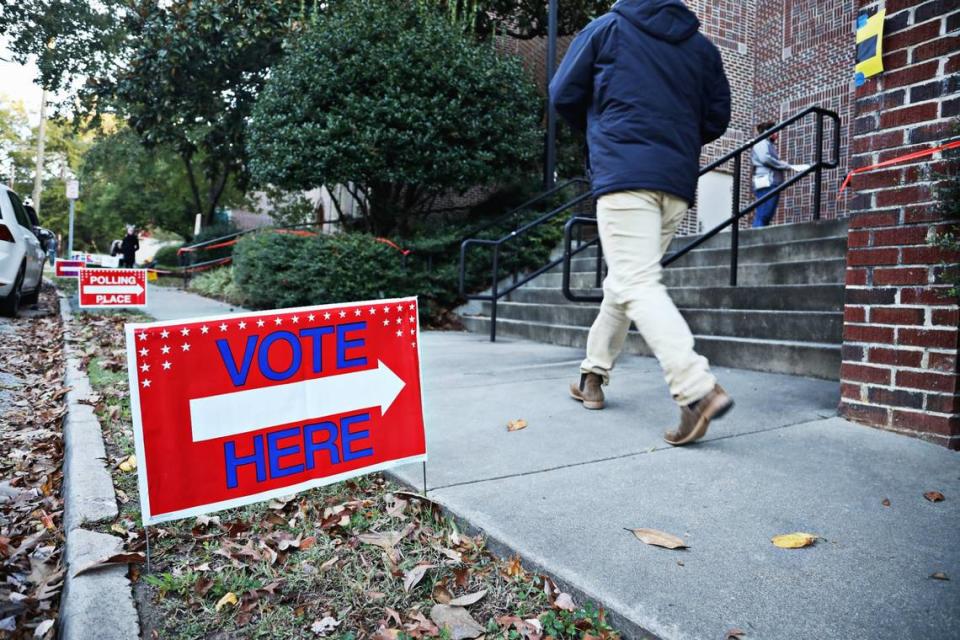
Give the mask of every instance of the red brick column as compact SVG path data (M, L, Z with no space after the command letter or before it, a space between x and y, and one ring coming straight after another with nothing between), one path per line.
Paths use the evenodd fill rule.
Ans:
M923 438L960 450L960 380L958 373L958 299L945 297L947 287L938 282L942 262L957 262L960 257L947 255L928 244L933 234L948 227L947 221L935 211L935 174L947 171L946 161L940 155L854 177L849 196L850 221L840 414L858 422ZM853 168L866 166L914 151L934 147L950 136L960 110L960 4L938 1L886 0L885 73L857 90L851 149ZM860 0L861 8L883 7L883 2Z

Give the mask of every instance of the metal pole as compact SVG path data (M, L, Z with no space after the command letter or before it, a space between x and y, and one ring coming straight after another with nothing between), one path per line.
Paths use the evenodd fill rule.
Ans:
M731 238L731 260L730 287L737 287L738 254L739 240L739 219L741 207L741 188L742 154L737 154L734 160L734 175L732 201L732 213L734 220L732 225Z
M556 147L556 140L557 118L549 97L549 86L555 73L557 52L557 22L558 4L557 0L550 0L548 11L548 39L546 69L547 102L546 115L547 124L546 131L544 182L544 189L549 190L555 185Z
M498 279L499 257L499 246L495 245L493 251L492 281L491 310L490 321L491 325L490 332L490 341L495 343L496 337L497 303L498 303Z
M34 184L32 197L33 203L33 208L39 217L41 209L41 200L44 166L45 129L46 113L46 90L42 90L40 117L38 132L37 149Z
M67 259L72 259L73 253L74 231L74 226L75 200L71 198L69 201L69 223L68 246L68 250Z
M822 113L817 114L815 143L816 145L816 159L817 167L815 172L814 187L814 199L813 220L818 221L821 215L822 185L822 170L823 150L822 152L824 126Z

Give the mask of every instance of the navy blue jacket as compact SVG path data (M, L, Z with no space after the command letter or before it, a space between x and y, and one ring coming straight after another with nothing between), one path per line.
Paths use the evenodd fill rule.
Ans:
M619 0L610 12L591 22L573 41L549 88L552 105L572 126L587 133L594 195L636 189L663 191L695 203L701 147L723 135L730 120L730 90L718 49L699 31L700 22L681 0Z

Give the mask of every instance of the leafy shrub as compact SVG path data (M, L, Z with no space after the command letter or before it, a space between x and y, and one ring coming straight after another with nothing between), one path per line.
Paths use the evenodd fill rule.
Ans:
M162 246L156 253L154 257L154 261L158 266L174 267L179 265L178 249L183 245L178 243Z
M408 274L401 254L394 249L376 241L372 236L361 234L320 235L311 237L273 232L262 232L244 237L237 245L234 254L234 279L248 304L261 309L333 303L417 294L420 283Z
M234 279L234 267L223 267L199 273L190 280L189 289L206 296L222 300L243 307L246 303L246 298Z
M407 235L418 217L432 210L439 194L513 180L536 156L540 142L538 127L541 106L534 86L516 60L498 54L489 44L476 44L443 15L406 0L353 0L332 4L332 10L319 17L295 43L291 53L271 71L271 75L254 108L247 141L252 175L257 182L295 191L342 184L357 195L360 218L345 223L381 235Z

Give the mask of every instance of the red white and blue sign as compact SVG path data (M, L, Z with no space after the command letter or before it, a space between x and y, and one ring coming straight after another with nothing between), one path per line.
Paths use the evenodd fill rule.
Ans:
M147 303L147 270L96 269L84 268L79 271L78 287L79 291L79 307L84 308L130 308L145 307Z
M126 324L129 378L143 522L147 525L267 500L400 465L427 460L421 391L418 312L416 297L263 312L172 322Z
M55 273L56 277L78 277L81 269L85 267L87 263L81 260L71 260L57 259L55 263Z

